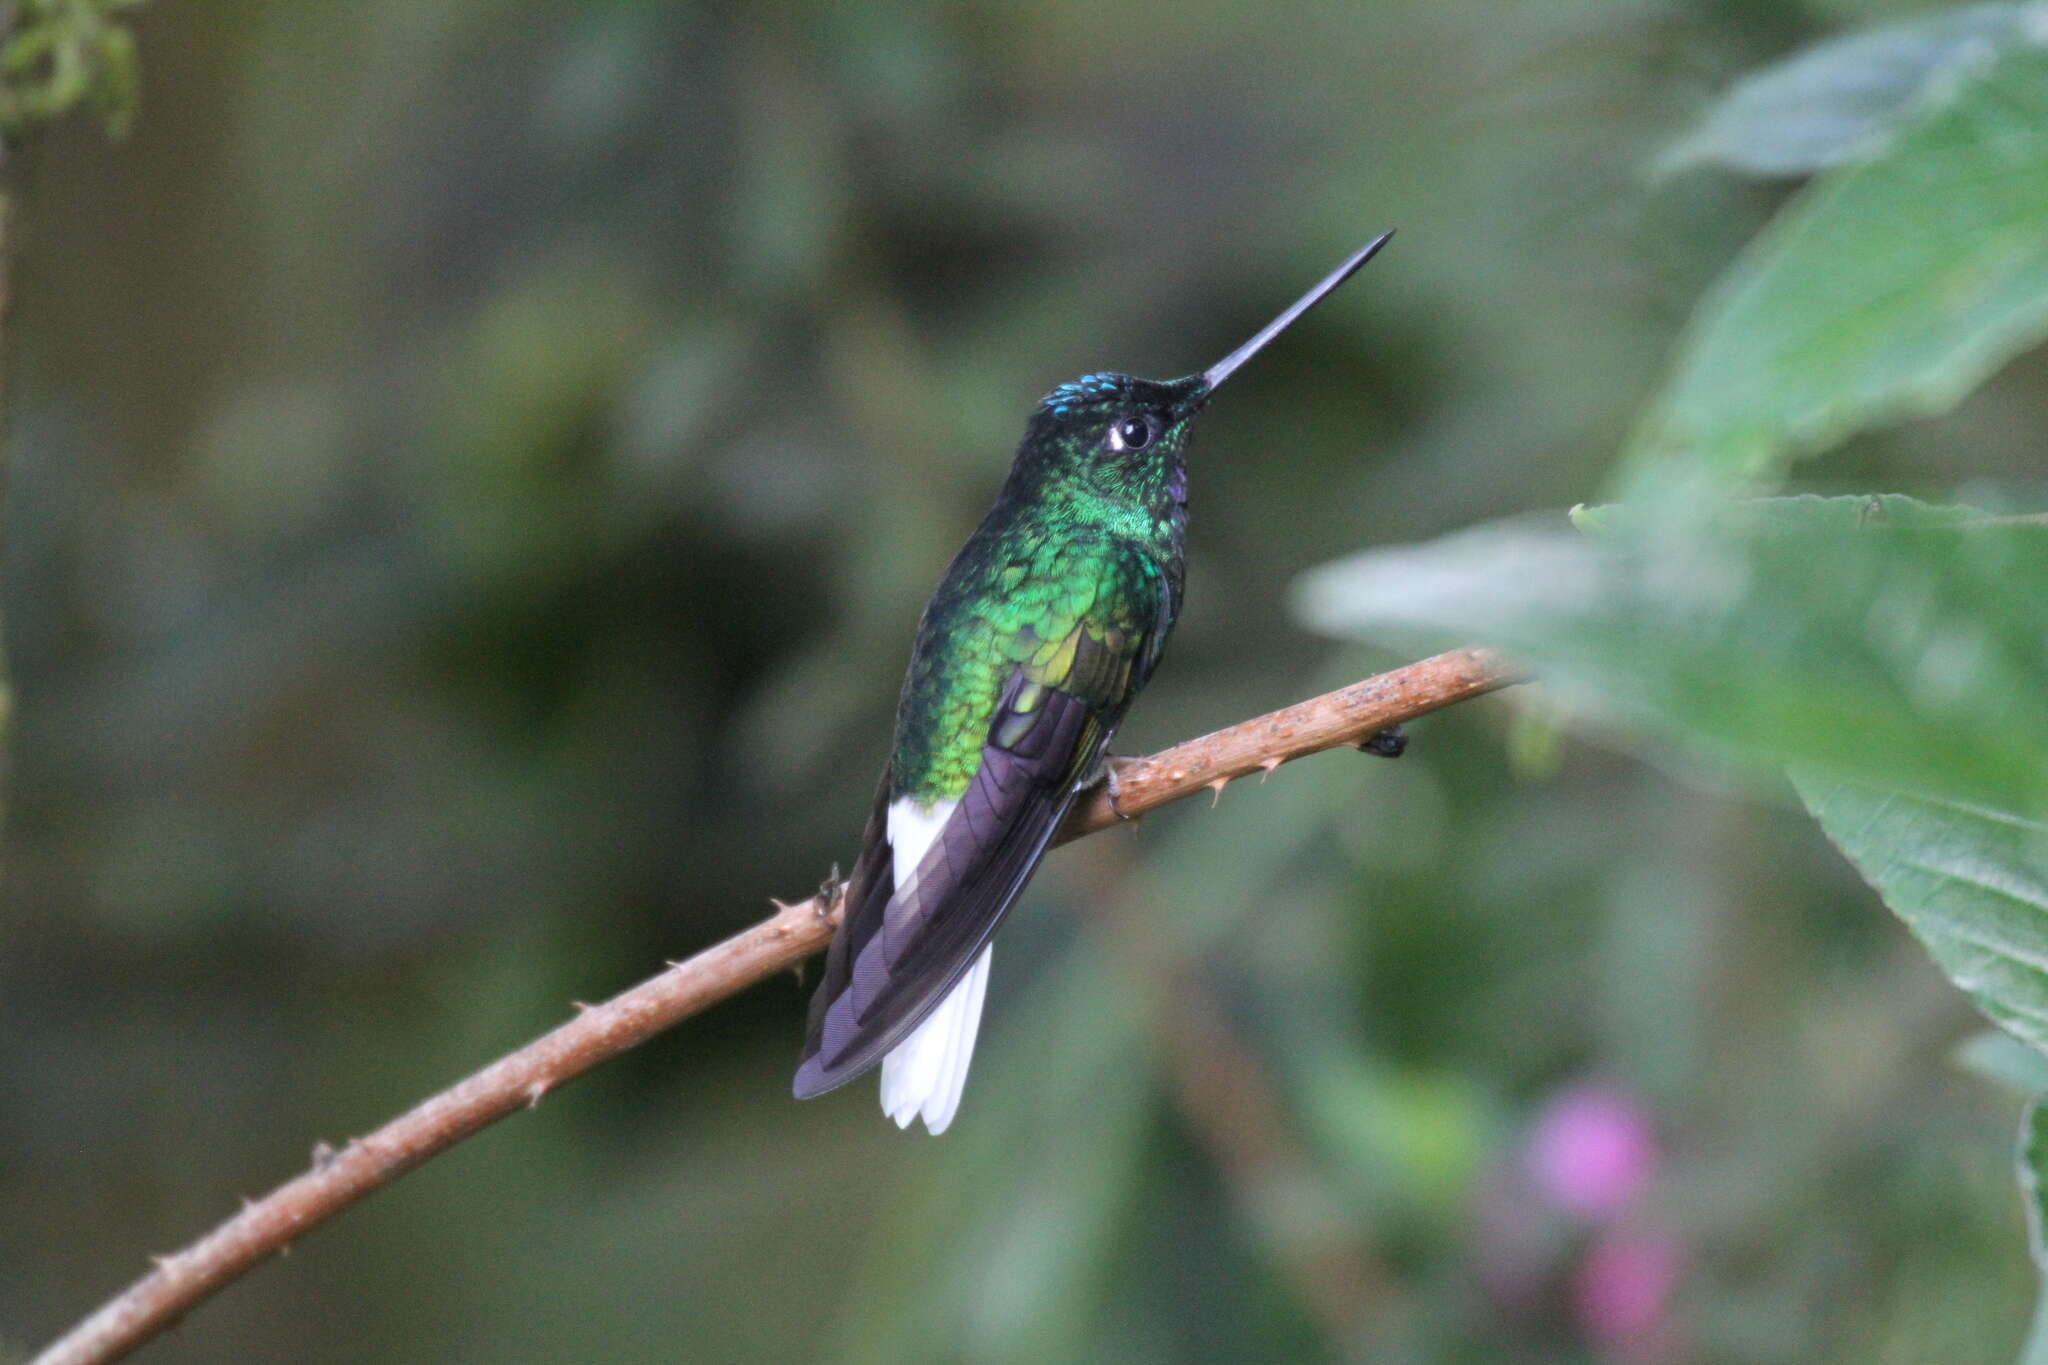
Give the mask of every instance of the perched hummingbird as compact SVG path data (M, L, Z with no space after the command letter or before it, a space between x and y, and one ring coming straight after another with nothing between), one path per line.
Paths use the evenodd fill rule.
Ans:
M1360 249L1252 338L1204 373L1164 382L1100 372L1054 388L1033 413L997 501L951 564L922 616L898 709L894 743L843 899L844 913L809 1011L808 1033L793 1091L802 1099L833 1089L880 1063L882 1108L902 1127L921 1116L931 1134L943 1133L956 1113L979 1027L994 932L1034 871L1078 794L1096 780L1118 722L1157 664L1181 608L1187 516L1185 458L1193 420L1228 376L1370 259L1393 234L1389 231Z

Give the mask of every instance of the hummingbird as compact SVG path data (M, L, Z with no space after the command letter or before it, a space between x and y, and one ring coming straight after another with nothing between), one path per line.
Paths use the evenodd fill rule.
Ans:
M931 1134L943 1133L955 1117L975 1045L989 971L992 937L1028 881L1079 794L1101 779L1116 787L1106 750L1129 705L1152 675L1182 609L1187 523L1186 458L1193 422L1226 378L1363 266L1394 235L1390 230L1363 246L1244 344L1201 373L1164 381L1097 372L1053 388L1033 412L996 502L951 563L922 615L899 702L893 743L852 872L839 891L843 914L812 1001L794 1093L804 1099L832 1090L880 1064L882 1109L902 1128L921 1118Z

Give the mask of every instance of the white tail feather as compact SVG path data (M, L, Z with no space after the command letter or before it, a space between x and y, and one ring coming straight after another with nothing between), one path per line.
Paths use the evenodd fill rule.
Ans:
M956 986L915 1031L884 1058L881 1070L881 1104L901 1128L921 1116L933 1136L945 1131L956 1114L970 1066L984 1000L991 950L985 948Z
M986 947L948 995L911 1035L885 1056L881 1071L881 1103L886 1113L904 1128L921 1115L932 1135L946 1131L956 1113L971 1061L984 1000L990 953ZM907 796L890 803L885 830L891 847L894 885L901 888L957 807L957 801L940 801L925 810Z

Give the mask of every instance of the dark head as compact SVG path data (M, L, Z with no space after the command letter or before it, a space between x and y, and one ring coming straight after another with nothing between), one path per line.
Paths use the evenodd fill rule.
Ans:
M1018 472L1050 476L1106 498L1146 502L1166 495L1176 473L1182 468L1192 421L1206 399L1209 388L1199 375L1172 381L1153 381L1115 373L1097 373L1059 386L1046 395L1033 415L1019 451Z
M1042 487L1048 481L1118 502L1157 505L1182 500L1185 452L1193 419L1223 382L1258 351L1363 266L1394 235L1388 231L1361 248L1258 333L1204 373L1170 381L1145 380L1118 373L1089 374L1049 392L1031 418L1012 477Z

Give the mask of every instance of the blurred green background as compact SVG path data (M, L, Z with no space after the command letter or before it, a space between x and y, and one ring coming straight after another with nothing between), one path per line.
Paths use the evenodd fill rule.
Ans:
M1282 610L1294 574L1343 552L1594 497L1698 294L1784 198L1786 184L1648 167L1731 77L1820 35L1911 9L1882 3L1646 3L579 5L441 0L286 6L211 0L142 11L143 104L127 142L68 125L24 157L5 597L15 702L0 1041L0 1354L40 1342L254 1193L566 1015L805 892L854 851L921 601L990 497L1034 398L1085 369L1176 375L1212 362L1373 231L1402 230L1380 261L1237 380L1197 436L1188 614L1118 747L1139 753L1404 660L1312 638ZM864 1084L805 1106L787 1098L805 992L785 977L718 1008L410 1176L196 1313L146 1358L176 1360L2007 1361L2033 1293L2009 1166L2014 1102L1951 1064L1976 1018L1783 792L1677 782L1618 746L1574 734L1553 757L1513 752L1515 697L1421 721L1400 763L1329 754L1056 855L1011 923L962 1117L944 1139L896 1133ZM1912 492L2038 472L2048 357L2013 364L1953 416L1857 439L1800 486Z

